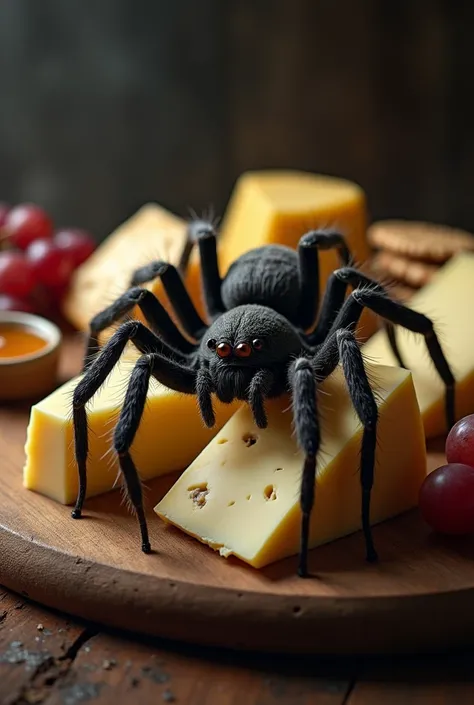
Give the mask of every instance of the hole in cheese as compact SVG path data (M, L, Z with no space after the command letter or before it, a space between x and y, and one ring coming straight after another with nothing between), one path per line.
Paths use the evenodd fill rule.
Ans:
M224 444L228 442L228 439L226 438L222 438L217 441L218 444Z
M228 507L230 507L234 505L235 505L235 501L233 500L232 500L228 502Z
M192 485L188 488L189 496L195 506L201 508L206 504L207 499L206 499L209 492L208 486L206 482L203 482L198 484Z
M252 495L250 494L249 493L246 497L247 500L250 500Z
M245 443L247 447L250 447L256 444L257 440L257 438L254 434L248 433L247 433L243 435L242 439L244 443Z
M276 488L272 485L267 485L264 489L264 496L266 500L275 500L277 497Z
M274 472L278 472L283 470L283 468L281 467L277 467L274 471Z

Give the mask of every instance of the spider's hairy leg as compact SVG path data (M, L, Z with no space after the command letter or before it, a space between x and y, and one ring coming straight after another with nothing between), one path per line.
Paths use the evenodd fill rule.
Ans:
M344 304L334 324L332 329L349 327L353 330L359 319L364 307L368 308L394 325L398 325L411 331L423 335L428 352L438 374L445 386L445 415L448 430L455 424L455 379L449 364L445 356L434 328L433 321L423 314L413 310L401 303L390 299L386 292L367 289L355 289Z
M140 322L136 321L129 321L120 326L114 334L104 346L75 388L73 396L73 420L76 462L78 467L79 481L79 490L75 507L72 513L73 518L80 518L86 493L88 444L86 405L105 381L119 360L129 340L142 352L154 351L167 354L172 358L186 360L186 358L175 351L162 341Z
M212 393L214 390L212 379L208 369L202 367L197 370L196 385L196 392L201 416L208 428L212 428L215 423L215 416L212 401Z
M313 332L309 334L308 338L311 345L317 345L323 342L327 337L331 329L335 329L334 323L344 303L347 291L349 286L356 287L365 287L384 292L383 287L353 267L342 267L331 274L328 280L317 325Z
M378 408L367 376L361 351L353 333L343 328L335 332L338 351L351 400L358 416L363 426L363 431L360 461L360 477L362 492L362 507L361 511L362 525L366 547L366 557L369 562L377 561L377 554L374 546L370 522L370 503L374 477L375 458L377 434Z
M83 368L84 372L92 363L99 349L98 335L104 330L121 319L138 305L151 329L162 336L164 340L179 351L185 354L192 352L196 347L184 338L160 302L150 291L137 287L132 287L108 307L97 314L91 321L89 325L90 329Z
M397 340L396 336L395 327L391 322L385 319L381 319L384 326L389 344L393 354L399 366L406 369L406 365L401 354Z
M191 238L198 243L200 256L201 274L201 278L207 312L211 319L213 319L222 314L225 310L221 294L221 286L222 282L219 270L217 252L217 239L215 230L212 224L200 220L190 224Z
M309 544L310 519L314 501L316 474L316 459L320 444L320 428L317 410L316 383L310 360L306 358L299 358L291 364L289 371L289 381L292 389L294 421L297 440L305 455L300 494L300 502L302 514L301 537L298 573L301 577L308 577L308 567L307 563Z
M320 284L319 273L319 250L337 249L342 266L347 266L351 259L351 254L343 236L338 232L316 231L310 231L301 238L298 245L299 266L301 291L299 308L297 316L298 324L303 330L310 328L315 322L319 306L319 288Z
M159 277L176 314L183 329L192 339L199 340L203 331L207 328L206 324L199 315L194 305L177 268L170 264L162 261L155 261L135 271L131 283L133 287L153 280Z
M264 404L265 398L267 398L274 383L274 375L269 369L260 369L254 375L250 383L248 391L248 403L252 411L256 424L260 428L267 428L267 417Z
M191 369L157 354L151 354L142 356L136 363L131 375L124 402L114 434L114 448L118 455L120 468L124 478L126 493L137 516L140 528L142 548L143 552L147 553L151 551L143 501L143 495L139 475L130 450L144 412L150 379L152 375L165 385L182 393L193 394L195 389L195 373Z

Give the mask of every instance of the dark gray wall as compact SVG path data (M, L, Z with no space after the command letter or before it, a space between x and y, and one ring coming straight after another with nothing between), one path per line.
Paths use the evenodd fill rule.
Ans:
M34 200L46 206L61 224L86 225L100 238L147 199L155 199L181 214L213 204L222 212L237 174L248 168L285 166L343 175L358 181L368 190L373 217L402 216L440 220L474 229L474 114L472 94L474 8L472 3L431 0L199 0L0 0L0 200Z

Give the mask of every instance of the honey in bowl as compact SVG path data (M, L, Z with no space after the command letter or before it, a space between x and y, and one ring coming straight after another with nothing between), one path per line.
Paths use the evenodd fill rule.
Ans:
M24 357L35 353L48 345L48 341L43 338L33 329L26 326L12 323L2 322L0 325L0 360L6 358L10 359Z

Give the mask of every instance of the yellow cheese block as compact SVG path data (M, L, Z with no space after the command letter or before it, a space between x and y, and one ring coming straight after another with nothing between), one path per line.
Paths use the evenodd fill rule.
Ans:
M409 302L410 307L430 317L433 321L442 346L457 382L456 395L456 417L460 418L474 412L474 327L472 323L472 310L474 299L474 254L464 253L456 256L440 269L431 282L413 296ZM403 360L411 371L427 437L434 437L446 431L444 411L444 387L431 362L422 337L397 327L396 335ZM397 364L383 332L379 332L363 346L364 354L373 361L387 365Z
M257 568L298 552L300 537L300 519L299 496L303 456L296 446L288 398L267 402L269 424L267 429L259 430L254 424L249 408L245 404L231 419L181 476L154 510L158 515L227 556L233 554ZM368 365L368 370L377 398L380 416L371 518L374 524L417 505L419 488L426 474L426 457L423 428L410 373L399 368ZM322 441L318 462L317 485L309 543L313 547L358 530L361 525L361 494L358 469L360 456L361 426L351 405L340 368L321 386L319 398Z
M131 451L141 476L145 480L186 467L214 436L237 408L239 404L225 405L215 402L216 426L208 430L200 418L195 397L178 394L152 380L146 409ZM76 466L73 455L73 436L71 406L73 390L79 378L75 378L32 407L26 442L26 464L24 470L24 486L65 504L73 503L76 498L78 483ZM117 459L112 447L112 436L133 364L125 360L111 374L108 381L89 405L90 451L88 469L88 497L113 489L119 471Z
M343 179L295 171L270 170L244 173L237 181L220 230L219 263L222 277L235 259L250 249L267 244L281 243L295 249L301 236L311 229L330 228L342 232L357 264L365 263L370 253L366 237L367 214L365 194L359 186ZM187 285L202 311L199 260L197 253L193 252L186 276ZM336 254L333 250L320 253L321 292L323 291L329 274L340 265ZM361 336L367 338L375 329L375 317L366 311L361 320Z
M67 319L79 329L86 330L93 316L112 302L129 288L132 275L136 269L154 260L164 260L178 266L185 247L187 237L185 221L156 204L150 203L145 205L113 232L77 270L73 277L69 293L64 302L63 311ZM164 305L168 304L159 281L145 285L155 293Z

